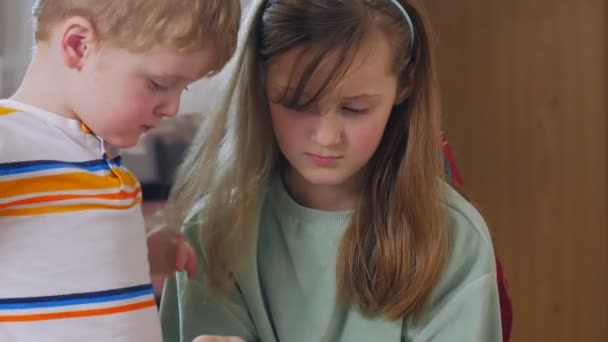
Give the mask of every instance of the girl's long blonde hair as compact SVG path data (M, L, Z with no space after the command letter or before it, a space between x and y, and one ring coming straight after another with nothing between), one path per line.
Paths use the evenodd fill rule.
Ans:
M448 246L442 215L440 141L440 113L428 25L421 7L416 0L400 0L414 22L415 34L413 38L404 17L389 0L302 0L280 1L253 0L243 23L226 97L217 113L207 117L178 173L171 198L179 213L193 212L202 231L207 273L212 288L223 295L233 286L232 273L239 270L248 249L254 248L260 206L271 174L275 172L281 156L274 139L264 82L266 66L277 56L298 46L308 46L316 54L297 87L301 90L327 54L338 53L342 58L311 101L316 101L346 73L358 48L372 27L380 28L386 33L394 49L394 71L399 75L400 85L410 90L408 99L393 109L380 144L368 166L371 172L366 182L362 202L357 209L342 240L337 262L337 291L344 304L353 304L366 314L383 315L390 319L398 319L406 315L420 312L438 279L446 258ZM290 101L299 104L301 92L296 91Z

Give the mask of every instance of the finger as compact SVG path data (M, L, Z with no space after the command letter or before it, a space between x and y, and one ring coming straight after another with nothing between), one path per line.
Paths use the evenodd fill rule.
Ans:
M200 336L194 339L193 342L245 342L244 340L238 337L217 336L210 336L206 335L204 336Z
M183 243L185 238L184 239L184 234L181 232L176 232L174 236L174 242L177 246L178 245Z
M176 246L176 253L175 266L178 271L183 271L185 267L188 260L188 245L186 244L183 241L177 245Z
M197 260L195 252L189 244L186 244L186 248L188 249L188 257L186 265L186 269L188 277L191 279L195 278L197 273Z

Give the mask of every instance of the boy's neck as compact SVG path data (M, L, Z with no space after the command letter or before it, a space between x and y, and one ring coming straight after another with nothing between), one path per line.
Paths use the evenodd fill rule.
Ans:
M46 111L54 113L71 118L77 118L70 109L66 99L66 91L65 89L66 75L62 75L62 68L53 65L56 61L45 48L38 46L33 56L20 86L10 99L40 108Z

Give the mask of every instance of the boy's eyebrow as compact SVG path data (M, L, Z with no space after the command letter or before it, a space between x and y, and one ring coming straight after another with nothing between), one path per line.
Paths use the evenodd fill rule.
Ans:
M192 82L195 80L191 78L181 75L173 74L169 74L163 73L155 76L156 77L166 80L175 81L183 81Z

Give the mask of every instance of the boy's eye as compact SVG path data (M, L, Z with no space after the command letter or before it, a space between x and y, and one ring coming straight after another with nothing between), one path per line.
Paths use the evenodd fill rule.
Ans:
M155 91L159 91L163 92L168 91L168 87L161 84L152 80L150 82L150 88Z

